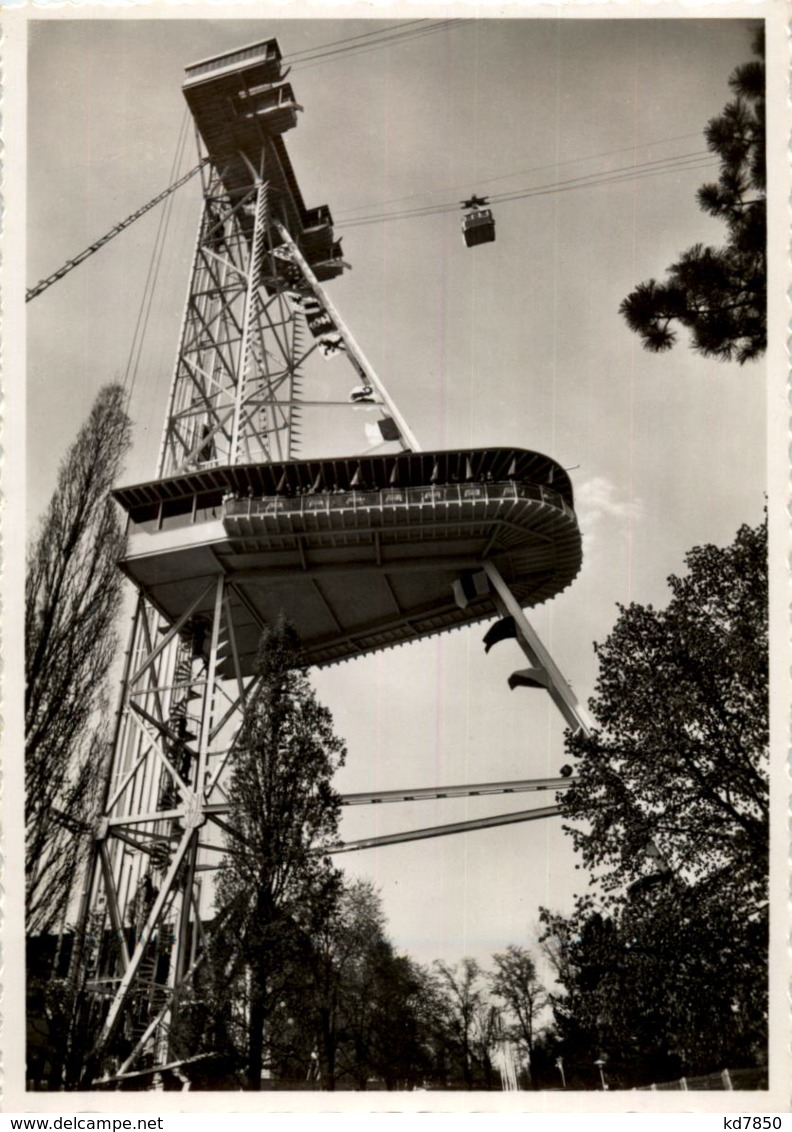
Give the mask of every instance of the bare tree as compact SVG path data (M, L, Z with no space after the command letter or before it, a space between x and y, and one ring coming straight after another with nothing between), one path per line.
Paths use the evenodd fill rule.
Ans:
M117 479L130 444L131 426L124 406L125 394L121 385L109 385L100 390L90 414L60 465L57 485L28 553L26 584L25 650L26 772L26 910L28 934L52 931L66 916L72 886L80 866L106 748L104 733L95 726L106 704L104 681L117 647L114 625L121 599L121 577L116 565L126 541L109 491Z
M444 1008L444 1019L449 1051L454 1052L466 1089L473 1089L478 1079L487 1088L491 1087L492 1072L491 1053L496 1037L495 1019L481 984L481 968L473 958L464 958L457 967L441 961L435 961L434 969Z
M545 990L537 977L534 961L527 950L516 945L509 945L504 953L497 953L493 955L496 970L491 978L491 987L494 994L503 1000L514 1023L509 1029L509 1036L516 1040L527 1055L532 1086L536 1087L533 1069L536 1022L547 1001Z

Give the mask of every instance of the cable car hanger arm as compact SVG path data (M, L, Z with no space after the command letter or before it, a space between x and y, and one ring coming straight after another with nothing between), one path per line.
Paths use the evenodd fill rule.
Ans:
M285 226L276 220L273 226L280 236L292 259L299 267L305 280L315 295L322 303L333 319L346 344L348 354L364 386L376 389L396 423L406 446L413 452L420 452L420 446L405 420L360 348L355 341L343 320L304 258Z

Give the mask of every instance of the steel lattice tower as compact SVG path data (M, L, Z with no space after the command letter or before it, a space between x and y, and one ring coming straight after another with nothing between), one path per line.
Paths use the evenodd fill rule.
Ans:
M220 859L227 800L222 787L246 703L255 685L253 662L261 630L285 610L295 623L311 663L330 663L500 614L504 617L488 641L515 636L531 662L513 681L547 688L572 727L584 725L576 700L523 617L522 608L550 598L571 582L580 566L580 538L567 474L541 454L506 448L424 453L323 288L345 268L328 208L305 208L281 135L295 125L298 106L283 73L277 41L271 40L188 67L184 89L204 151L203 206L166 414L156 479L114 492L129 517L129 545L122 567L137 591L108 776L81 915L84 931L74 961L84 977L87 1024L97 1036L88 1078L97 1080L110 1064L114 1081L181 1060L177 1023L203 955L208 878ZM307 447L323 452L321 458L303 456Z

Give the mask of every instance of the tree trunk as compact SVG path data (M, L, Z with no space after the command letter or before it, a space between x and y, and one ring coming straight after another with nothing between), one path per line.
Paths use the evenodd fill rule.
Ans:
M527 1044L528 1048L528 1071L530 1088L533 1090L538 1090L538 1085L534 1069L534 1046L532 1034L529 1036Z
M335 1091L336 1038L334 1028L329 1019L326 1015L322 1023L322 1032L325 1068L322 1086L325 1091Z
M252 982L250 1009L248 1027L248 1050L247 1067L248 1089L252 1091L260 1091L263 1066L265 1009L264 991L260 985L258 978L254 975Z
M471 1061L471 1056L466 1035L463 1045L463 1075L466 1089L470 1092L473 1088L473 1077Z

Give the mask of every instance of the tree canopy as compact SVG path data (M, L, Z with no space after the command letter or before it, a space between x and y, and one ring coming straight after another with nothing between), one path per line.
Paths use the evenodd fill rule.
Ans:
M755 35L753 47L756 58L736 68L728 81L734 95L721 114L708 123L704 134L708 148L720 162L718 182L704 184L698 191L698 203L703 211L725 223L727 231L726 243L717 249L697 242L669 267L665 283L651 279L638 285L621 304L620 311L630 328L640 336L646 349L656 353L668 350L677 342L676 325L689 330L694 349L706 357L743 364L760 356L766 350L767 326L766 303L766 161L764 40L761 28Z
M616 626L603 645L594 645L600 670L591 709L598 726L590 736L579 734L569 739L569 751L578 761L575 784L563 795L562 808L585 866L596 873L607 891L614 891L664 869L691 882L705 880L740 893L740 902L762 903L766 893L768 838L768 690L767 521L756 527L741 526L732 545L721 548L710 545L695 548L686 556L687 574L668 578L672 598L664 610L636 604L621 608Z
M552 1038L555 1054L563 1057L571 1088L598 1088L593 1062L600 1057L606 1061L609 1088L627 1088L713 1072L728 1066L739 1068L767 1062L767 918L763 912L749 912L723 899L723 895L707 883L687 886L670 879L661 885L632 892L620 901L601 902L589 895L579 898L571 916L542 910L543 944L554 967L560 990L548 995L554 1018Z
M417 967L407 956L398 955L388 937L380 897L371 880L347 881L335 907L311 935L285 1004L288 1025L279 1029L282 1036L314 1059L314 1076L323 1089L346 1088L365 1089L371 1079L390 1089L420 1083L427 1069L421 1034L423 980Z
M598 727L589 735L568 736L568 750L577 759L576 780L560 803L575 844L600 894L579 897L570 917L542 909L543 945L563 992L551 995L559 1051L572 1078L588 1088L594 1057L608 1058L613 1084L626 1087L734 1065L760 1064L767 1051L768 692L767 521L756 527L741 526L731 546L697 546L686 556L687 574L668 578L672 598L664 610L636 604L621 608L617 624L604 644L595 646L600 666L595 697L590 707Z

